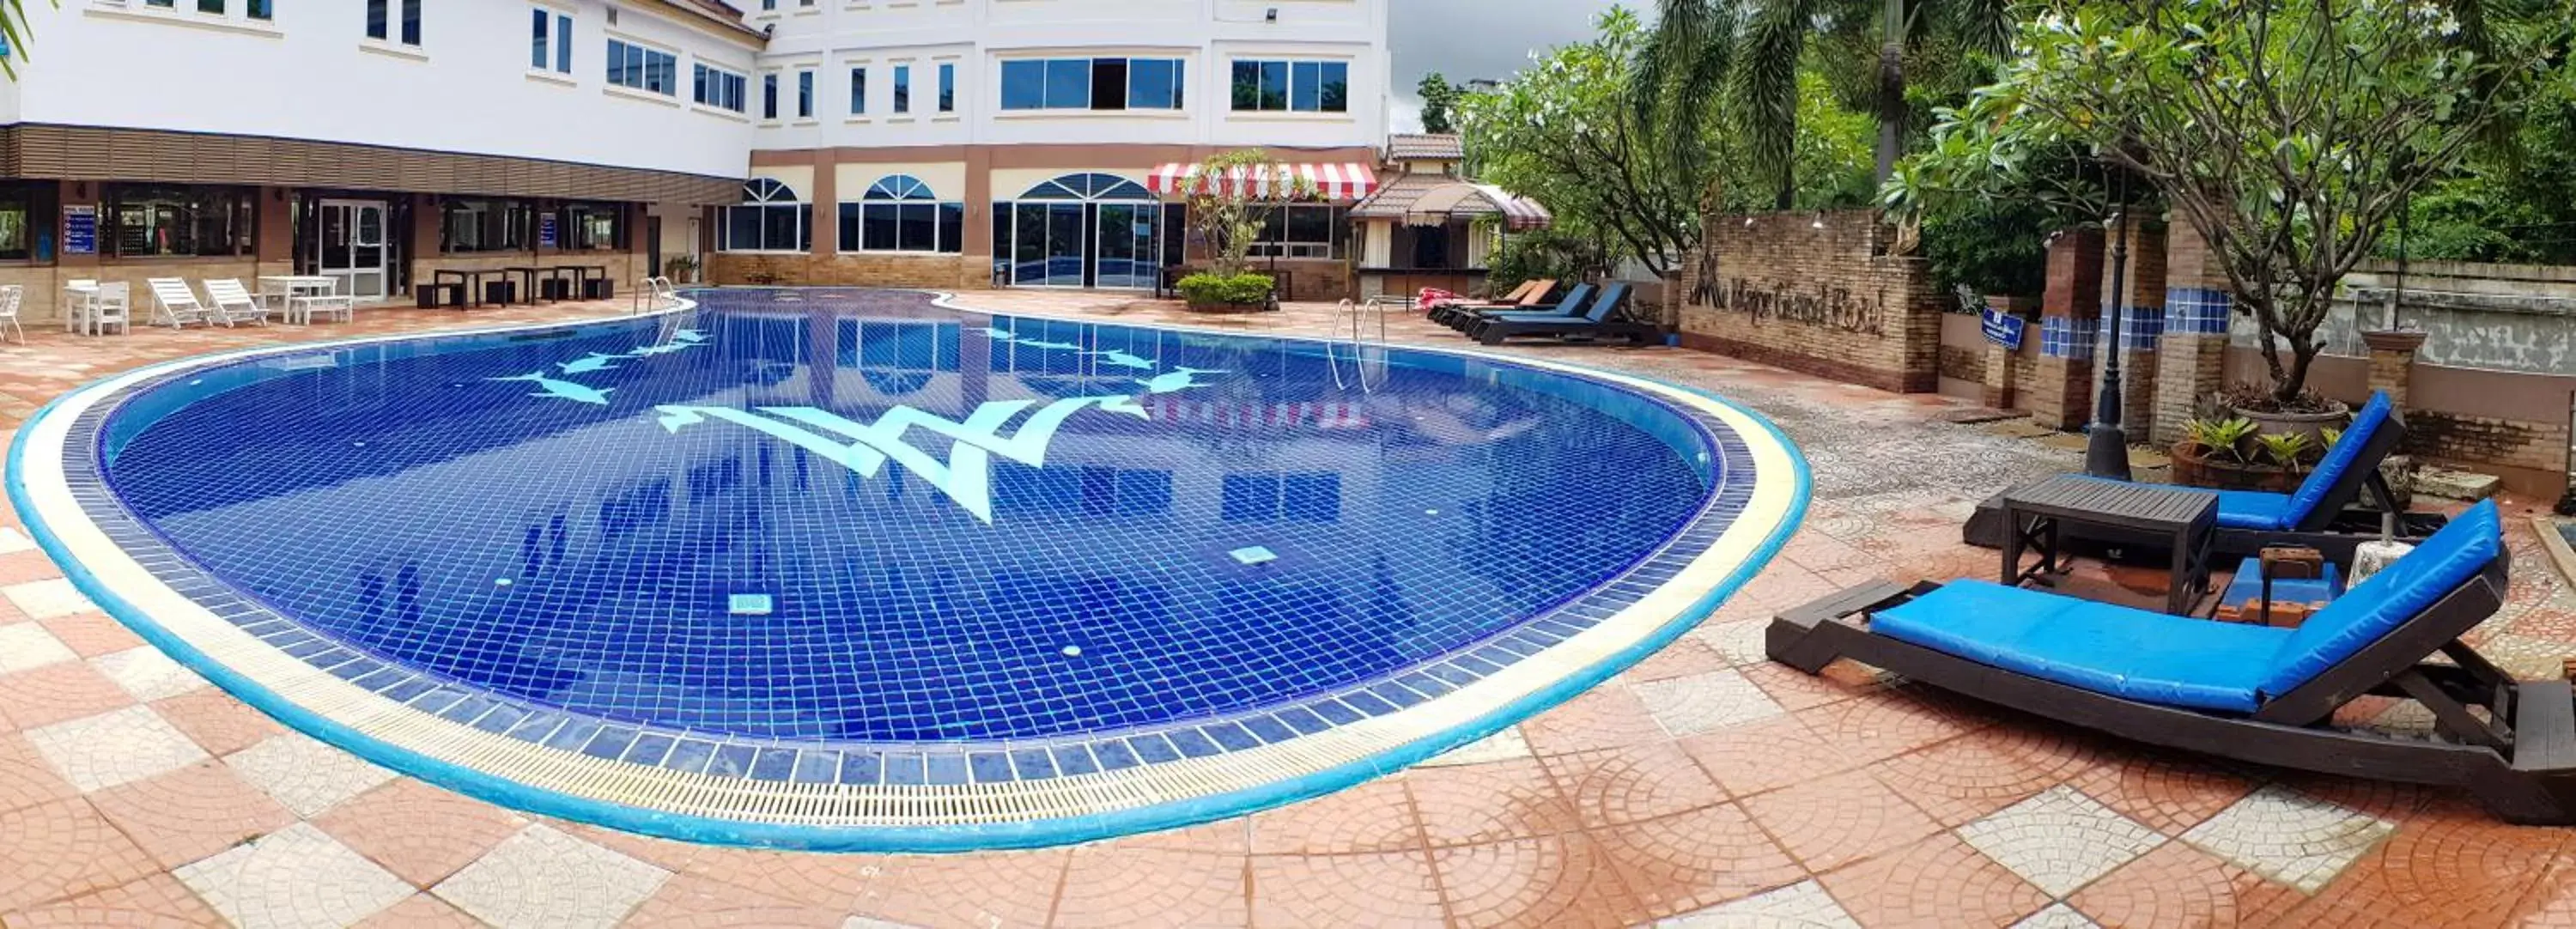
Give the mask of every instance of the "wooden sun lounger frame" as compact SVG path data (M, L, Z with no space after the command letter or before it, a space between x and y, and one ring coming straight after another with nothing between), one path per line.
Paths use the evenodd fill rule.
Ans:
M1938 584L1904 588L1887 582L1852 588L1779 615L1766 630L1766 650L1771 659L1812 674L1843 657L1982 701L2134 741L2253 763L2337 775L2468 789L2501 820L2532 825L2576 825L2576 695L2566 680L2517 681L2470 648L2460 637L2498 610L2507 587L2507 558L2500 557L2480 573L2354 656L2245 716L2140 702L2029 676L1873 633L1854 619L1928 593ZM2365 694L2418 700L2435 714L2439 740L2423 740L2327 728L2334 711ZM2437 651L2453 664L2426 662Z

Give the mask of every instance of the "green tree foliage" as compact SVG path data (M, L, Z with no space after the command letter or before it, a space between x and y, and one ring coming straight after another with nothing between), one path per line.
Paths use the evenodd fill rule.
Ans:
M1658 120L1627 106L1649 32L1632 12L1615 8L1601 16L1595 39L1554 49L1495 91L1467 95L1460 103L1460 129L1484 179L1545 204L1557 219L1556 238L1592 243L1610 259L1632 259L1663 275L1700 241L1703 211L1762 208L1772 200L1767 189L1737 182L1758 175L1746 154L1729 146L1717 120L1688 124ZM1840 106L1820 78L1804 76L1796 106L1801 130L1792 140L1791 155L1803 184L1789 192L1792 205L1821 208L1867 203L1870 193L1870 118ZM1677 144L1669 134L1685 131L1696 134Z
M0 58L0 72L13 82L17 77L15 64L26 57L26 49L31 32L22 0L0 0L0 39L5 39L9 55ZM59 8L59 0L49 0L49 5Z
M1219 182L1243 170L1269 167L1273 160L1261 149L1243 149L1215 154L1202 163L1198 172L1183 182L1181 190L1187 204L1187 214L1194 231L1208 244L1212 274L1219 278L1236 278L1248 274L1248 252L1257 239L1265 215L1277 205L1314 198L1314 185L1301 177L1283 185L1273 185L1267 194L1247 190L1245 186Z
M2475 148L2461 171L2428 186L2412 200L2405 254L2414 258L2542 264L2576 264L2576 59L2568 59L2534 89L2507 143ZM2385 239L2379 244L2382 257L2395 257L2397 242Z
M2536 70L2534 56L2546 44L2498 34L2491 44L2443 6L2387 0L2040 0L1998 82L1946 116L1922 165L1927 172L1971 173L1983 164L2038 179L2041 164L2072 149L2154 185L2174 215L2208 242L2229 280L2237 307L2260 321L2274 399L2285 404L2302 397L2335 286L2374 246L2409 193L2454 167ZM2103 185L2072 171L2072 200L2098 198Z
M1424 132L1439 134L1456 132L1454 117L1458 101L1464 94L1463 88L1448 81L1439 71L1426 73L1417 85L1417 93L1422 102L1421 119Z

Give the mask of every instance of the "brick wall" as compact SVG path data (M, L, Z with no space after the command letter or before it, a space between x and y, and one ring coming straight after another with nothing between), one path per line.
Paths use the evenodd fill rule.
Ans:
M875 286L953 290L990 288L991 268L984 256L944 255L841 254L821 256L795 254L713 253L706 257L707 280L720 285L762 283L786 286Z
M2571 437L2567 421L2538 422L2416 408L2406 411L2407 451L2428 460L2501 475L2513 489L2536 494L2564 487L2566 463Z
M1707 216L1703 251L1685 257L1679 280L1681 338L1684 345L1892 391L1929 393L1938 387L1941 303L1923 260L1882 256L1887 229L1872 212L1846 211L1821 214L1795 213Z

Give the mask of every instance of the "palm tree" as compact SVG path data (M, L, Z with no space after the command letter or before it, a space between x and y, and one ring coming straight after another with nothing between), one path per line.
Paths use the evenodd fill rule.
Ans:
M1711 102L1726 98L1734 104L1752 167L1775 185L1777 208L1793 206L1800 64L1811 36L1834 25L1878 19L1876 180L1884 184L1902 153L1909 111L1903 58L1909 47L1938 31L1972 48L2002 50L2011 31L2010 0L1659 0L1657 30L1640 54L1634 105L1678 129L1691 130L1702 124ZM1695 133L1681 130L1669 136L1675 145L1689 145ZM1676 150L1675 158L1698 157Z
M26 39L28 34L27 19L22 0L0 0L0 41L5 41L8 54L0 59L0 72L12 81L16 80L15 64L18 59L25 57ZM59 0L48 0L55 6L59 7Z

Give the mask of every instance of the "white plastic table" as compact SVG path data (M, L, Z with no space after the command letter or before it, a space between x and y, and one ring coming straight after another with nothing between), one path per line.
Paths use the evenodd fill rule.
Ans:
M270 275L259 277L264 293L282 293L286 302L285 311L287 322L310 325L312 302L317 299L335 299L339 279L331 276L311 275Z

